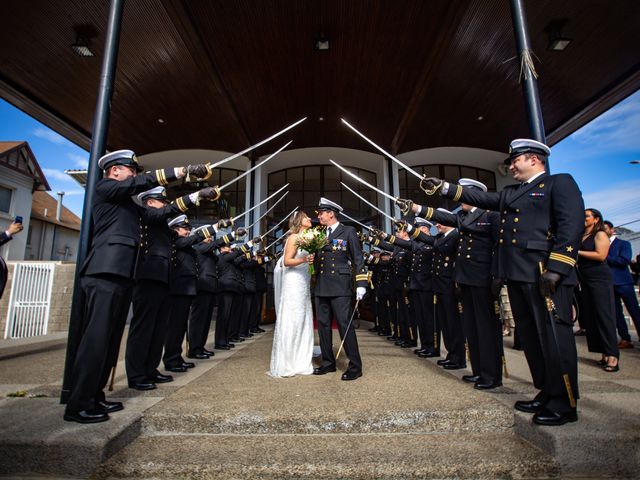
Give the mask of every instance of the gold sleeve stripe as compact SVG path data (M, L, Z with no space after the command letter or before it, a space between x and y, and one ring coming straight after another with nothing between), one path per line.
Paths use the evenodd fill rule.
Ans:
M377 238L374 242L374 245L377 246L380 244L380 240L378 239Z
M389 239L389 243L394 244L394 243L396 239L396 237L392 235Z
M425 217L428 221L429 220L432 218L434 211L435 210L431 207L427 207L427 209Z
M178 197L175 202L178 207L180 211L184 212L188 210L188 207L185 202L183 198L184 197Z
M224 235L223 237L223 241L227 244L230 244L231 243L230 239L228 235Z
M419 236L420 232L421 231L417 228L414 228L414 230L412 234L411 233L411 238L415 239Z
M452 200L455 202L457 202L460 198L463 192L463 190L462 186L458 185L455 186L457 187L455 195Z
M246 247L243 245L242 244L241 249L242 251L246 253L248 251Z
M553 260L568 264L569 265L573 267L576 263L576 260L568 256L559 253L553 252L552 252L549 257L550 260Z
M163 169L159 169L154 173L156 173L156 177L160 185L164 186L168 184L165 173Z
M376 258L374 262L374 265L379 263L379 260L381 259L377 258Z
M204 228L206 229L203 229L204 237L207 238L211 238L211 233L210 233L208 228Z
M368 279L368 274L360 274L356 275L356 281L367 281Z

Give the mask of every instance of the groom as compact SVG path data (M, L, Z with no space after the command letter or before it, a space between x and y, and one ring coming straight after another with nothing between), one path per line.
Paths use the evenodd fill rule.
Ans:
M314 263L317 274L315 290L315 303L322 358L320 367L315 368L313 374L320 375L336 371L336 361L333 351L331 322L334 315L337 321L341 338L345 338L344 349L349 359L349 366L342 376L342 381L354 380L362 376L362 365L353 323L348 327L352 311L351 304L353 293L353 285L352 264L355 268L356 276L356 299L361 300L366 293L367 275L364 270L364 261L360 243L354 228L340 224L336 218L337 214L343 210L341 206L325 198L321 198L317 210L318 218L321 224L327 227L328 244L316 254Z

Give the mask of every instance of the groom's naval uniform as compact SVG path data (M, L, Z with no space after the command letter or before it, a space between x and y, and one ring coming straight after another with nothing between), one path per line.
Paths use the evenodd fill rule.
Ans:
M351 304L354 293L353 268L356 274L355 279L355 286L366 288L368 276L364 269L364 260L359 240L355 228L337 223L327 229L328 244L317 253L314 261L317 274L316 283L314 291L322 360L321 366L313 372L319 374L335 371L336 358L333 352L331 322L334 315L338 324L340 335L344 339L344 350L350 361L349 366L343 376L342 380L353 380L362 374L362 365L353 323L347 330L352 311ZM340 206L322 197L317 211L330 210L337 213L343 210Z

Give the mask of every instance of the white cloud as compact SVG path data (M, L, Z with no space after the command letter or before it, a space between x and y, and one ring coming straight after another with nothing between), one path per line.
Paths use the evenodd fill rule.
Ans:
M44 128L38 128L33 131L33 135L46 140L57 145L63 145L68 141L64 137L48 129Z
M60 170L53 169L47 168L42 168L43 172L48 179L53 179L64 182L76 182L68 175Z
M640 219L640 197L638 194L638 186L636 181L629 181L611 185L604 189L599 191L584 195L585 208L594 208L600 210L606 220L611 221L614 225L618 225Z
M67 157L73 162L74 166L75 167L81 169L87 169L88 167L88 153L87 155L83 155L72 153L67 153Z
M574 133L571 138L578 143L598 151L619 151L640 150L640 137L638 133L640 129L640 95L636 94L622 103L614 107Z

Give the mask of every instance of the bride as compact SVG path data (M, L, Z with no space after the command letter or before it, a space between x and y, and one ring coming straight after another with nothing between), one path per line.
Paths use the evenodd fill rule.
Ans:
M313 262L314 255L297 248L298 235L305 229L312 226L310 218L303 211L298 211L289 219L289 235L285 244L284 253L278 261L274 270L274 291L276 318L269 375L276 377L288 377L296 375L308 375L313 373L312 359L314 342L313 317L310 293L310 281L309 264Z

